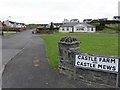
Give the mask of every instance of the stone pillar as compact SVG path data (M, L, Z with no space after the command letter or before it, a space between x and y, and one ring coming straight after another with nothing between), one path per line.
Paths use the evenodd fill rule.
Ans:
M74 66L73 68L74 64L74 59L75 61L74 56L75 53L79 53L80 51L80 42L75 38L69 37L65 37L63 38L62 38L58 44L59 48L59 68L60 72L68 75L71 77L73 70Z

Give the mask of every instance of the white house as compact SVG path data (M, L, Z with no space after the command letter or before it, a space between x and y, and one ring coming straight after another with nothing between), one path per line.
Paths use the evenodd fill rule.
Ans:
M70 22L70 23L63 24L59 29L59 32L95 32L96 30L97 29L93 26L89 24L85 23L74 23Z
M19 23L7 20L3 22L5 23L4 24L9 27L14 28L25 28L27 26L23 23Z

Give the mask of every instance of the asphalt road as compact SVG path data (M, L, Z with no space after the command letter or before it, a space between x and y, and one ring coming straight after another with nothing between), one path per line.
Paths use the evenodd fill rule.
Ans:
M26 30L28 31L21 32L11 36L7 37L8 36L2 37L2 64L4 65L8 63L11 58L12 58L24 48L27 43L28 41L29 43L29 39L30 40L32 36L30 35L32 35L30 31Z
M65 76L64 75L59 73L57 70L51 69L48 63L48 59L46 55L45 49L45 45L43 40L37 36L31 34L31 31L25 31L21 33L20 33L8 38L4 38L3 41L3 50L7 50L2 53L9 56L6 58L3 56L4 59L3 64L7 64L3 74L2 81L2 88L79 88L90 87L90 86L82 82L78 82ZM9 59L12 55L13 52L16 56L9 61ZM8 52L9 50L9 54ZM7 51L7 54L6 53Z

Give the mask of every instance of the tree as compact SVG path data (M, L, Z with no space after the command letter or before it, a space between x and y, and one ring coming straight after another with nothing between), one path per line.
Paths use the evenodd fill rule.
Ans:
M50 30L53 30L54 28L52 21L50 25Z

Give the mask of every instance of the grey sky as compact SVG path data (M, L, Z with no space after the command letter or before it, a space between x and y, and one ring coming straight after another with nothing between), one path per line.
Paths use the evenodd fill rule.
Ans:
M18 22L31 23L48 23L52 21L55 22L62 22L64 18L69 19L75 18L80 20L82 22L83 19L87 19L92 18L92 19L103 18L107 18L111 19L114 17L112 16L118 15L118 1L120 0L0 0L0 12L1 10L0 16L0 20L3 20L1 21L8 19L8 18L8 16L12 16L9 19L10 20Z

